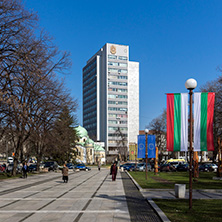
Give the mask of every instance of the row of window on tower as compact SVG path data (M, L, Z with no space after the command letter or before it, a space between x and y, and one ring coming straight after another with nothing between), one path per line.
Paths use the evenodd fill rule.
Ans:
M127 60L129 59L125 56L120 56L112 55L108 55L108 59L111 59L116 60L117 59L126 61Z

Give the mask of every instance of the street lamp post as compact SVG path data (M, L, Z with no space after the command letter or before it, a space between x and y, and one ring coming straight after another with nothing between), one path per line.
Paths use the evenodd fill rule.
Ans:
M197 83L195 79L188 79L185 84L185 87L189 90L190 100L190 115L189 113L190 119L190 136L189 140L190 138L189 144L190 142L189 153L189 158L190 162L189 167L189 209L192 209L192 174L193 156L193 138L192 131L193 125L192 108L192 99L193 89L195 89L197 85Z
M146 161L146 181L147 179L148 175L147 177L148 171L147 167L148 161L148 147L147 146L148 142L147 139L148 141L147 137L149 130L147 129L145 129L146 141L145 140L146 144L145 143L146 147L146 151L145 155Z

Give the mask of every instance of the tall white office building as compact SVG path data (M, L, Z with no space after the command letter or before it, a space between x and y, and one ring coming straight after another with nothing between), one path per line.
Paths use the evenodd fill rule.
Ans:
M86 65L83 69L83 125L87 130L89 135L93 140L105 142L107 154L118 154L118 149L122 146L119 135L121 132L121 137L126 141L126 145L128 148L129 143L136 143L139 132L139 63L135 62L129 61L129 46L107 43L94 55L88 60Z

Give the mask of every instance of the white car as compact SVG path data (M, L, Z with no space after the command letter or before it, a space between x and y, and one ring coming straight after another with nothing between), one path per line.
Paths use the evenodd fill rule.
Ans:
M213 168L214 172L216 172L218 167L215 163L212 163L211 166Z
M8 156L7 163L11 164L9 163L13 163L13 157L9 157Z

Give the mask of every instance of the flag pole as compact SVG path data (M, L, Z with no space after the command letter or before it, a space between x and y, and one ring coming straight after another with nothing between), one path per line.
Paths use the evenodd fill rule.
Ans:
M189 91L190 99L190 139L189 144L190 142L189 151L189 158L190 162L189 167L189 209L192 209L192 175L193 157L193 138L192 129L193 125L192 110L192 99L193 89L195 89L197 85L197 84L196 80L191 78L186 81L185 86Z
M147 137L149 130L147 129L145 129L146 141L146 145L145 143L146 147L146 151L145 155L146 163L146 171L145 169L146 173L146 181L148 177L148 170L147 166L148 162L148 147L147 146L148 142L147 139L148 141Z
M189 158L190 162L189 169L189 209L192 209L192 176L193 160L193 154L192 137L193 137L192 134L193 121L192 114L192 96L193 92L191 89L189 93L190 95L190 141Z

